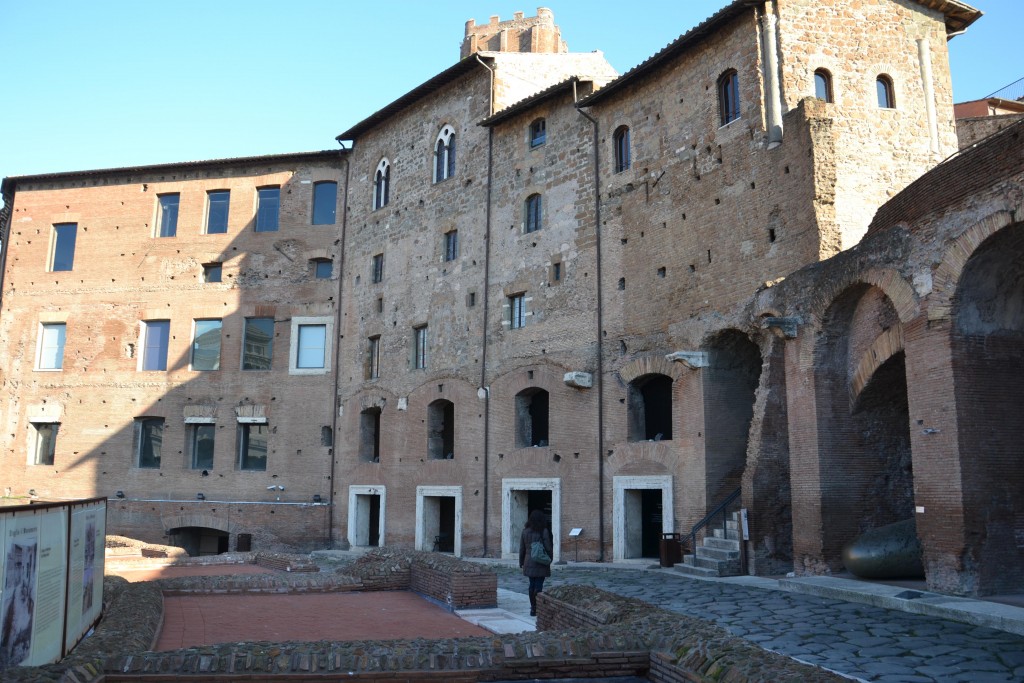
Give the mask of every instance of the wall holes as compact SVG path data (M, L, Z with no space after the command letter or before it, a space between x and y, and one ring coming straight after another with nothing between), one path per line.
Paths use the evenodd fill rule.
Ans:
M666 268L664 267L659 267L657 271L657 276L660 278L665 278L666 274Z
M618 290L625 290L626 285L625 278L619 278L618 283L618 287L617 285Z
M769 231L769 242L774 243L776 239L776 233L774 228L770 228Z

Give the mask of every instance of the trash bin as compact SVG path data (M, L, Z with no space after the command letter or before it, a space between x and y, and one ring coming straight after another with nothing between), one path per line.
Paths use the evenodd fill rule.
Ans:
M660 567L672 567L677 563L682 562L680 533L663 533L660 543Z

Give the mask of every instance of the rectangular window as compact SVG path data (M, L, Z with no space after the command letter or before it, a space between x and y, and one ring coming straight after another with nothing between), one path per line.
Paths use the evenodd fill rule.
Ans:
M382 282L383 277L384 255L382 254L377 254L372 257L371 279L373 283L378 283Z
M379 377L380 341L380 336L373 336L368 339L368 358L367 379L375 379Z
M194 320L194 332L191 359L192 370L202 371L207 370L219 370L222 321L218 319Z
M164 428L164 418L154 417L135 418L136 465L140 468L159 468L161 460L162 441Z
M274 322L272 318L246 318L244 330L242 370L271 370L274 327Z
M337 187L337 183L333 182L319 182L313 185L313 208L312 225L327 225L336 223Z
M71 271L73 267L76 239L77 227L76 223L53 224L53 250L51 256L50 271Z
M268 232L277 231L279 227L280 199L280 187L258 188L258 200L255 227L255 232Z
M322 324L300 324L298 328L298 345L296 367L300 369L317 369L325 367L326 338L327 325Z
M222 234L227 232L230 196L230 191L224 190L220 191L210 191L207 195L207 217L206 234Z
M328 260L316 260L314 263L314 275L316 279L331 279L333 272L333 262Z
M267 463L269 428L267 424L239 424L238 429L239 459L239 468L243 470L265 471Z
M414 367L417 369L425 369L427 366L427 348L428 336L427 338L428 329L426 325L414 328Z
M169 320L164 320L142 321L142 330L143 350L141 371L166 371L167 363L169 339Z
M53 465L55 461L55 447L59 423L30 423L34 430L35 442L33 452L32 464L37 465Z
M445 261L454 261L458 256L458 233L456 229L445 233Z
M63 365L63 359L66 336L66 323L45 323L40 326L38 342L37 370L61 370Z
M191 455L191 468L197 470L211 470L213 465L216 424L194 424L189 426L190 430L189 440Z
M526 298L524 293L509 296L510 316L510 324L512 329L519 329L525 327L526 307Z
M542 197L538 194L533 194L528 197L525 203L524 210L524 232L529 233L539 231L542 226Z
M203 281L207 283L218 283L222 281L222 263L209 263L203 265Z
M559 261L552 264L552 281L557 282L561 281L562 277L562 265Z
M158 195L158 216L157 220L158 232L157 237L175 237L177 225L180 195L176 193L172 194Z

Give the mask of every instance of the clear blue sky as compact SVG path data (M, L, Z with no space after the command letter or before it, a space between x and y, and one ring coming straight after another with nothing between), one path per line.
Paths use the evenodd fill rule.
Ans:
M483 24L492 13L509 20L515 10L534 15L537 4L551 7L571 51L601 50L620 73L628 70L725 5L728 0L650 0L631 6L599 0L556 0L527 4L519 0L394 0L387 2L308 0L286 3L257 0L178 0L169 3L138 0L0 0L0 177L64 171L335 148L334 136L458 60L465 20L472 18ZM977 0L973 4L987 13L970 30L950 43L955 98L960 101L982 97L1024 76L1024 64L1017 58L1024 19L1024 0Z

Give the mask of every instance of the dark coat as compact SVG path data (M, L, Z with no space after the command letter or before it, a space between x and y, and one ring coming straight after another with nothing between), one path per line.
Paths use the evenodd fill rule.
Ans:
M534 541L541 540L549 556L553 558L553 545L551 533L545 528L543 533L539 533L526 526L521 534L519 553L519 564L525 577L551 577L551 566L537 563L530 558L530 549Z

